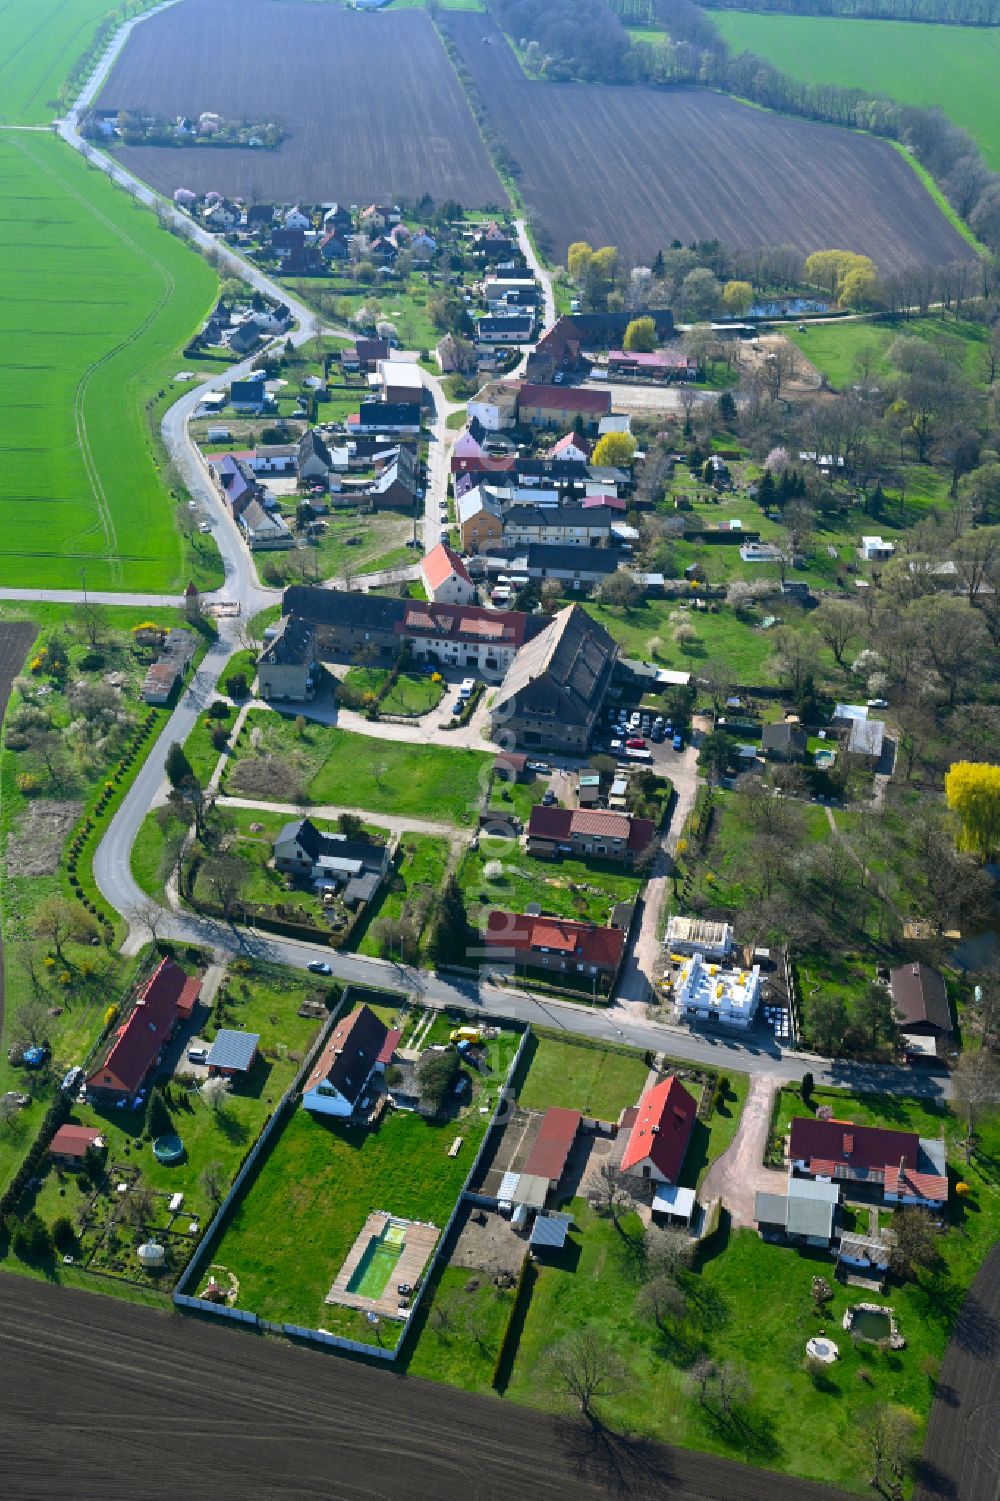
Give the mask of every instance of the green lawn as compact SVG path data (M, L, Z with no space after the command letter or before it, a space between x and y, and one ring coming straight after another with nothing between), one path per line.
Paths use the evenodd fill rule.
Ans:
M890 346L899 337L921 338L933 344L939 352L946 353L972 382L982 384L985 378L984 357L988 336L985 326L950 316L931 315L890 322L844 322L807 325L804 333L790 326L785 331L835 390L857 383L859 355L871 352L871 371L874 378L884 378L891 372L887 357Z
M142 1183L160 1194L184 1193L183 1217L173 1228L185 1230L190 1217L206 1223L214 1208L200 1177L210 1163L218 1165L225 1184L231 1181L241 1161L292 1078L320 1023L298 1017L297 1010L307 992L325 996L327 988L290 971L263 969L247 975L229 973L220 990L208 1021L203 1024L198 1035L210 1042L220 1025L259 1033L261 1054L248 1078L238 1081L217 1111L203 1100L197 1088L188 1089L179 1083L172 1086L171 1119L187 1150L184 1160L174 1167L156 1163L148 1136L148 1104L136 1112L82 1105L74 1106L71 1122L98 1128L108 1141L107 1163L140 1170ZM51 1169L30 1204L50 1226L58 1215L74 1214L82 1199L73 1174L61 1176ZM164 1200L157 1201L156 1225L168 1223ZM115 1282L90 1283L103 1291L117 1290ZM130 1275L143 1275L129 1253ZM107 1203L113 1203L115 1176L112 1172Z
M513 1297L511 1290L497 1288L489 1277L458 1266L445 1266L429 1295L425 1297L415 1317L408 1341L409 1355L404 1360L409 1374L483 1393L492 1392L492 1375Z
M0 491L3 544L0 548L0 584L79 588L83 569L90 589L173 589L187 581L186 547L175 522L180 507L170 499L160 468L163 462L144 408L183 366L180 352L211 304L218 280L204 260L160 227L154 218L60 141L44 134L9 133L0 140L0 172L9 201L18 208L4 216L0 245L6 294L0 312L0 331L10 351L0 376L0 446L4 451Z
M478 850L468 850L458 870L458 880L470 908L481 901L488 906L498 906L514 912L523 912L527 903L539 902L544 913L606 925L614 903L636 897L643 879L604 859L580 860L565 858L555 862L533 858L525 853L519 844L506 838L481 837ZM486 869L495 862L503 865L500 874Z
M1000 33L995 28L952 25L944 26L902 21L748 13L722 10L711 17L734 52L749 50L796 78L812 83L831 84L885 94L905 104L940 108L956 124L969 131L978 142L991 168L1000 170L1000 124L993 83L1000 66Z
M649 600L630 608L612 607L585 602L584 607L622 646L626 654L675 670L688 670L696 675L708 659L724 661L742 685L771 684L777 680L768 662L774 651L773 641L768 633L740 619L725 607L717 614L690 610L680 617L690 622L696 633L696 638L682 646L674 642L669 617L678 607L675 601Z
M439 704L444 692L443 681L434 682L428 674L402 672L380 703L380 711L386 714L419 717L429 712ZM344 684L359 695L377 695L389 675L389 669L353 666L345 676Z
M358 945L358 952L377 956L380 950L372 931L372 926L381 919L399 920L407 912L424 911L442 888L449 859L450 848L447 840L428 835L405 833L400 838L397 868L380 902L376 904ZM429 937L430 925L425 922L421 930L422 942Z
M255 759L249 739L254 728L262 730L261 755L276 757L281 766L287 765L295 779L304 782L312 802L470 824L477 818L479 788L490 763L490 757L470 750L369 739L334 727L310 725L299 735L290 721L272 712L255 710L250 712L239 746L240 761L230 764L226 774L226 791L240 796L249 774L240 768ZM279 801L288 801L292 788L278 780L269 796Z
M543 1110L552 1107L575 1109L588 1117L616 1122L622 1109L637 1103L649 1072L641 1053L633 1050L614 1051L598 1047L589 1047L570 1038L565 1039L533 1034L522 1056L522 1069L527 1065L527 1071L518 1094L518 1103L526 1109Z
M440 1124L430 1123L415 1113L391 1112L374 1131L312 1117L300 1107L288 1120L246 1197L237 1207L213 1258L233 1271L240 1280L239 1305L268 1318L333 1329L346 1320L363 1338L362 1323L350 1310L338 1310L322 1301L368 1214L379 1209L445 1226L489 1119L478 1112L484 1095L494 1100L497 1077L477 1088L464 1112ZM457 1158L446 1155L457 1133L465 1138ZM514 1039L506 1033L507 1042L505 1070L513 1053Z

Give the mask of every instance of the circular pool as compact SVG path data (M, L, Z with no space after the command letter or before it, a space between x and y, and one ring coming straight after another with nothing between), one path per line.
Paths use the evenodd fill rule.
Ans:
M172 1134L156 1138L153 1143L153 1151L155 1159L162 1165L173 1165L180 1162L185 1156L184 1144L179 1136Z

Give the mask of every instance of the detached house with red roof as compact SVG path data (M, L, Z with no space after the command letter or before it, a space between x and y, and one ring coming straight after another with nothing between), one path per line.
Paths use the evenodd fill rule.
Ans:
M852 1193L894 1204L940 1209L947 1203L948 1191L945 1142L941 1139L919 1138L916 1133L854 1124L848 1121L795 1118L791 1123L788 1152L793 1173L819 1181L848 1184Z
M697 1106L695 1100L675 1076L670 1075L644 1093L636 1110L624 1113L623 1128L630 1127L621 1160L621 1171L645 1180L674 1184L678 1181L695 1122Z
M87 1098L95 1102L133 1101L151 1074L178 1020L190 1013L200 988L200 981L190 978L172 959L164 958L137 997L125 1020L119 1024L102 1050L103 1055L86 1080Z
M460 556L444 543L438 543L421 561L421 577L428 599L433 602L459 606L474 605L476 597L475 586Z
M346 1017L338 1021L303 1087L302 1107L311 1113L345 1117L353 1114L363 1098L366 1089L376 1071L382 1071L389 1060L400 1035L389 1031L369 1006L361 1004Z
M580 428L584 432L597 433L600 420L611 411L611 392L578 387L526 384L520 388L518 400L518 417L522 424L534 427Z
M485 938L488 952L498 963L512 963L515 969L532 969L553 974L554 978L582 979L610 991L620 967L624 951L626 934L624 929L599 926L562 918L511 913L494 909L488 916Z
M622 812L583 808L573 809L537 804L532 808L527 830L527 852L532 855L556 858L564 854L580 857L602 857L630 866L648 849L654 838L655 826L651 820L631 816Z

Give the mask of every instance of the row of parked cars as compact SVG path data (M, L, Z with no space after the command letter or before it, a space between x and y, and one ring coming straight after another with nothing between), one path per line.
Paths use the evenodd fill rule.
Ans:
M623 709L609 709L608 717L612 735L611 752L620 751L623 747L630 750L646 749L647 739L657 744L669 738L674 751L681 751L683 747L683 737L663 715L639 710L630 711Z

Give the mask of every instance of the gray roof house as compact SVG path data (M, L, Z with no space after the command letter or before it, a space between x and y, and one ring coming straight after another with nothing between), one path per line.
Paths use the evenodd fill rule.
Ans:
M885 723L877 719L855 719L851 722L847 747L848 753L861 757L873 764L879 762L883 750Z
M249 1072L256 1060L259 1043L259 1034L224 1028L219 1028L205 1063L210 1075L230 1076Z
M770 759L789 761L803 760L807 749L807 737L798 724L780 722L764 725L761 740L761 748Z
M351 907L371 900L392 865L389 846L364 839L349 839L345 836L321 832L308 818L289 822L281 830L273 843L275 870L308 877L318 886L340 888L345 903Z
M296 615L288 615L278 633L264 646L257 665L258 691L261 698L268 701L279 700L298 702L311 700L314 690L314 667L317 661L315 628L312 623Z
M318 481L325 484L328 480L332 465L331 455L325 442L316 429L308 429L302 436L299 442L297 457L297 476L299 483Z
M944 977L938 970L920 961L900 966L890 971L890 987L893 1004L901 1030L908 1033L936 1037L950 1042L953 1032L951 1011Z
M758 1191L755 1195L754 1217L763 1238L789 1240L812 1246L829 1246L832 1239L836 1210L840 1197L839 1184L790 1177L787 1194Z
M587 748L620 652L613 638L578 605L570 605L557 613L539 635L521 647L507 673L491 709L491 734L512 736L520 748L544 748L580 752Z

